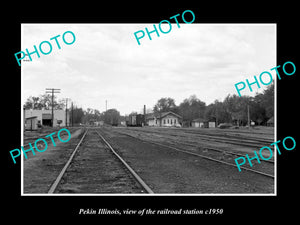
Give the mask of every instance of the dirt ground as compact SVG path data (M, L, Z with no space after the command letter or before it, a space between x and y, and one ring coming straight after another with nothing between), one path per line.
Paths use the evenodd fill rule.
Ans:
M236 133L240 131L229 129L208 129L194 128L188 129L166 128L144 127L134 127L126 128L113 128L114 131L135 137L143 140L166 145L203 155L227 162L235 165L235 159L242 156L245 157L246 153L251 158L255 156L254 151L258 153L260 148L264 146L269 146L273 142L269 136L272 135L272 131L269 127L253 130L247 130L244 132ZM274 176L274 157L267 161L261 160L259 164L256 160L252 160L252 168L247 162L242 166L249 168L251 168ZM262 154L267 159L270 155L270 151L263 151ZM268 133L268 135L262 135L262 129L264 133ZM248 133L253 135L249 137ZM274 148L272 153L274 156ZM231 154L236 153L240 155Z
M23 189L24 193L47 193L51 185L63 167L79 141L83 131L81 128L72 130L71 137L70 141L63 143L56 140L56 146L53 146L51 139L48 143L48 147L46 151L42 152L36 152L36 155L28 154L28 159L24 159L23 165L23 175L22 173L23 181Z
M86 136L86 137L79 148L71 164L67 170L61 182L56 191L56 193L83 193L87 194L92 193L144 193L144 191L141 187L128 172L127 170L102 141L95 131L90 128Z
M104 132L105 136L118 152L138 173L156 193L199 193L203 194L216 193L274 193L274 180L255 174L247 172L240 172L235 168L224 165L197 157L178 152L172 151L171 149L159 146L149 143L114 132L117 129L111 129Z

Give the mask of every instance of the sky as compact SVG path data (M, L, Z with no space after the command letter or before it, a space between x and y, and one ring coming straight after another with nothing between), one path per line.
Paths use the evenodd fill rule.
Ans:
M69 98L79 107L97 109L101 112L105 111L105 103L107 99L107 109L115 108L123 115L134 111L141 112L144 104L149 110L161 97L172 97L177 105L190 96L195 95L208 105L216 100L223 101L227 95L237 94L234 84L245 80L254 81L253 75L259 76L262 71L270 71L275 79L275 71L271 72L270 69L276 66L276 24L202 24L196 23L186 24L182 22L179 29L173 22L171 31L166 34L159 32L159 38L154 31L151 35L151 41L146 34L144 38L140 39L141 45L137 43L134 33L140 30L153 30L153 24L26 24L22 24L21 51L34 51L34 44L38 49L41 41L49 41L52 45L52 52L47 55L40 54L40 59L36 54L32 54L32 61L24 61L21 66L22 86L22 105L29 96L38 96L44 94L47 88L57 88L62 90L56 95L58 99ZM67 31L71 31L75 34L76 40L72 45L66 45L62 39L62 35ZM268 86L263 86L259 89L253 84L253 92L245 89L240 94L253 96L257 93L261 93ZM61 50L57 46L54 40L49 39L57 35ZM65 35L67 42L73 41L71 35ZM43 44L43 50L47 51L47 44ZM161 26L163 30L168 30L168 27Z

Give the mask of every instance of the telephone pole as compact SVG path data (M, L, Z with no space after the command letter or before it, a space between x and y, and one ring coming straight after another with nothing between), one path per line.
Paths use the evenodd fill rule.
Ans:
M248 111L247 109L248 113L248 129L250 129L250 117L249 104L248 105Z
M72 100L70 98L66 98L66 105L65 118L65 126L68 127L68 119L67 121L68 117L67 115L68 111L67 104L68 104L68 100Z
M51 104L52 108L51 106L52 110L52 120L51 124L52 122L52 127L54 127L54 93L60 93L60 91L61 89L50 88L46 88L46 93L52 93L52 99Z
M72 109L71 113L72 123L72 128L74 126L74 122L73 111L73 101L71 105L71 111Z

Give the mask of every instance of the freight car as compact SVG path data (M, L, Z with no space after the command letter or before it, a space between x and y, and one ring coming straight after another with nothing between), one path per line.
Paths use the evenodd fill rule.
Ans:
M145 116L142 114L130 114L130 115L126 117L126 125L129 126L144 126L145 122Z

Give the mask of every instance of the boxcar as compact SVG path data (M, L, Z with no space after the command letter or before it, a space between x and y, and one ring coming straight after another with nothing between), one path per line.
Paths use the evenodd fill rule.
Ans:
M133 115L129 115L126 119L126 125L129 126L144 126L144 124L145 118L143 114L131 114Z

